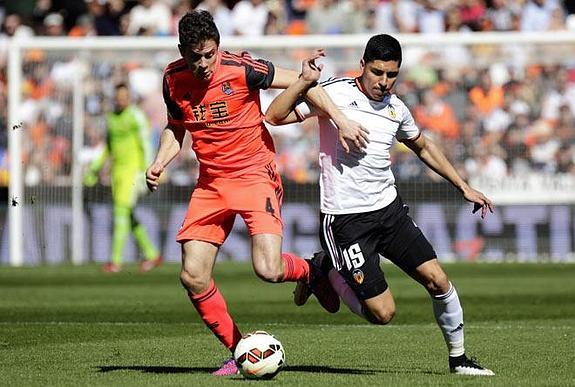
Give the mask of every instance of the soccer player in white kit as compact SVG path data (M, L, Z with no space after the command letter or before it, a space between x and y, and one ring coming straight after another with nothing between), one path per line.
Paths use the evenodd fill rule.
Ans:
M320 142L321 244L328 259L316 263L325 268L334 289L351 310L374 324L388 324L395 314L395 303L380 266L379 256L383 255L425 287L432 299L434 316L442 332L449 351L449 365L451 373L467 375L495 375L492 371L483 367L466 356L464 347L463 312L456 290L439 264L435 251L421 231L408 215L408 209L397 192L391 167L390 150L394 138L404 143L429 167L451 183L460 191L466 200L474 204L473 213L480 210L482 219L493 207L492 203L485 195L469 186L460 176L435 143L420 131L407 107L393 92L402 59L401 45L389 34L374 35L367 43L361 63L362 74L358 77L330 79L320 83L342 112L350 119L360 123L369 133L369 142L364 150L360 150L362 145L357 140L348 154L338 142L337 127L301 97L320 77L321 67L310 61L304 62L299 80L281 93L268 108L265 119L275 126L300 121L312 116L319 116ZM296 304L302 305L311 293L305 283L298 283L296 290ZM316 255L316 260L321 261L322 255Z

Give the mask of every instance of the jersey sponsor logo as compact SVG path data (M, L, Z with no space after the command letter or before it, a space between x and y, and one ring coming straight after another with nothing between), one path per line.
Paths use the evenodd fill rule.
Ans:
M221 119L228 117L229 113L228 107L226 101L216 101L209 104L210 114L211 112L212 119L216 120Z
M231 87L230 82L227 81L222 83L222 92L227 95L229 95L233 94L234 91L233 90Z
M229 120L219 120L221 121L211 122L206 122L203 124L207 127L211 127L225 125L229 123L231 121Z
M352 274L354 279L358 284L362 284L364 280L364 273L359 269L355 269Z
M206 108L203 104L199 104L192 107L192 113L195 119L195 121L205 121L206 119Z
M208 120L219 121L216 123L220 124L229 117L229 109L226 101L215 101L210 103L206 106L205 104L201 104L191 107L191 112L196 122L204 122ZM207 126L210 123L206 123Z
M353 101L347 106L351 107L358 108L358 105L356 101Z

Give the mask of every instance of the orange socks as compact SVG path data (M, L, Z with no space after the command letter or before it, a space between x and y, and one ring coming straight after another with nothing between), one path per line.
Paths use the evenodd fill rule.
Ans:
M309 263L305 260L291 253L282 253L281 257L284 264L284 274L283 281L290 282L294 282L300 280L309 281L310 269Z
M194 295L188 291L189 297L202 319L206 325L222 343L226 347L233 352L237 344L241 338L241 334L237 326L228 312L226 302L212 280L207 290L199 295Z
M188 291L188 296L202 319L206 325L222 343L225 346L232 352L241 338L241 333L232 318L228 312L226 303L223 297L212 280L207 290L200 294L194 295ZM309 264L303 259L291 253L283 253L282 258L284 265L284 276L283 280L293 282L300 280L309 281L310 268Z

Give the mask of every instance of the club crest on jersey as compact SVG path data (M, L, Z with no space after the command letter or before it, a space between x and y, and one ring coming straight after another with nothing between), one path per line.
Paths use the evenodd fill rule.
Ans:
M231 87L230 82L227 81L222 83L222 90L226 95L230 95L233 93L233 89Z
M358 284L362 284L364 280L364 273L360 270L359 269L355 269L352 274L354 279Z
M392 119L396 119L396 113L394 107L390 105L388 105L388 111L389 115Z

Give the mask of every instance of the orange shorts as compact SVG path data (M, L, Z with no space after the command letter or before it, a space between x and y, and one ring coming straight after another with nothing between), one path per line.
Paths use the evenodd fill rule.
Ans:
M281 218L281 207L283 196L283 189L280 177L276 170L274 162L258 171L252 171L236 178L228 178L200 179L192 194L185 219L177 235L176 240L181 243L191 240L199 240L222 245L231 231L237 214L241 216L246 224L250 235L267 233L281 235L283 230L283 222Z

